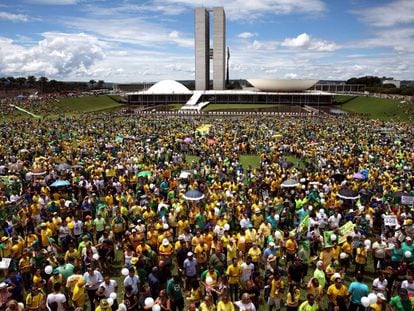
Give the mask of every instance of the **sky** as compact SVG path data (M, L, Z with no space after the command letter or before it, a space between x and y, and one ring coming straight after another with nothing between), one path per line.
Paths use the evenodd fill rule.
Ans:
M230 49L230 79L275 78L341 80L368 75L394 77L394 79L414 80L414 0L149 0L1 0L0 5L0 76L45 76L52 80L75 81L103 80L107 82L152 82L165 79L184 80L194 80L194 8L201 6L209 8L224 6L227 19L227 44Z

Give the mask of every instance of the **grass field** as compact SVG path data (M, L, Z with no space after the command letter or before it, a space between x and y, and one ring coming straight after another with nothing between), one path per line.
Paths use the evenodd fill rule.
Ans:
M360 96L341 96L336 96L336 101L339 103L344 103L337 107L345 111L363 114L367 114L370 118L382 120L388 120L409 121L414 123L414 106L406 103L402 103L398 100L379 98Z
M83 113L99 111L111 109L116 108L123 106L123 105L117 102L109 96L105 95L100 96L94 96L74 97L66 98L59 101L56 105L60 106L62 110L70 110L74 112L72 113L77 113L81 112Z

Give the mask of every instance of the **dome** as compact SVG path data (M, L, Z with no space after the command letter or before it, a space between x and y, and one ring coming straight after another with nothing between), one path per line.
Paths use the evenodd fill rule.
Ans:
M158 94L174 94L172 93L181 94L191 94L191 92L187 87L180 83L174 80L163 80L158 82L149 88L145 93Z
M309 79L305 80L299 79L286 79L282 80L272 79L248 79L247 81L257 89L261 91L270 92L294 92L307 90L318 82L318 80Z

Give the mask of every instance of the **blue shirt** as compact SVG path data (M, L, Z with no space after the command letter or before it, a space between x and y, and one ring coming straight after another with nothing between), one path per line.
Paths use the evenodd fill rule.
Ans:
M368 296L369 290L368 291L368 286L365 284L356 281L351 283L348 291L352 294L351 295L350 299L352 303L359 305L361 305L361 298L367 296Z

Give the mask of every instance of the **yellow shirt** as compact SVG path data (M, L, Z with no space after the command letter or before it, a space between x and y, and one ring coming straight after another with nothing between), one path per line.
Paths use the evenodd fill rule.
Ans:
M222 302L224 301L219 301L217 305L217 311L234 311L235 307L234 309L234 304L230 301L229 301L226 303Z
M262 252L261 252L260 248L256 248L253 247L249 249L248 254L250 257L251 255L252 260L254 263L258 263L260 260Z
M282 279L276 280L277 279L273 279L271 285L270 297L274 299L275 298L282 298L284 289L284 283Z
M356 255L355 262L359 264L366 264L367 260L367 252L365 248L365 247L361 246L363 247L358 247L357 250Z
M203 245L199 244L195 247L194 251L195 257L197 261L197 263L204 263L207 261L208 251L208 245L206 244Z
M240 266L231 264L231 265L228 266L226 273L228 275L229 279L228 278L229 284L235 284L239 283L241 273L241 269Z
M27 296L26 301L26 307L29 309L38 310L45 300L45 294L39 291L37 294L33 295L30 292Z
M338 289L334 284L328 287L327 294L328 296L332 296L334 300L335 299L339 296L343 297L347 296L348 292L347 286L343 285Z
M291 255L296 253L298 249L298 245L296 241L290 238L286 241L285 245L287 253Z

